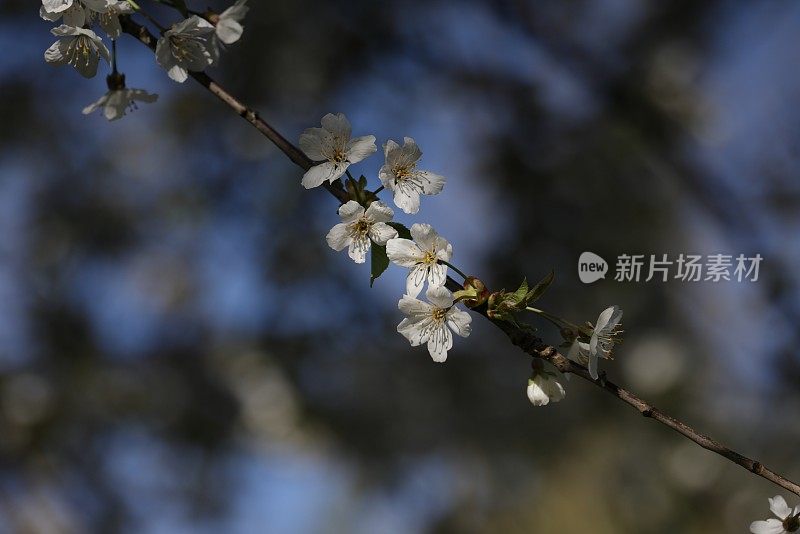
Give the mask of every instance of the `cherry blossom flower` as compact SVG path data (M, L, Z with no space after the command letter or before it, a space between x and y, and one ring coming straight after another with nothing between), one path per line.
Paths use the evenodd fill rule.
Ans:
M416 297L420 293L427 279L430 287L441 286L445 284L447 275L447 266L438 261L449 261L452 255L452 246L443 238L428 224L417 223L411 226L410 232L413 240L398 238L389 240L386 246L388 258L394 263L402 267L411 269L406 281L406 292L409 297Z
M82 27L91 21L95 13L100 13L105 12L108 8L108 4L115 0L42 0L42 5L40 9L40 18L54 22L63 18L63 24L75 27Z
M361 161L378 150L375 144L375 136L369 135L351 139L351 125L343 113L325 115L321 121L322 128L309 128L300 136L299 144L304 153L312 160L320 163L310 168L303 177L302 184L307 189L319 186L327 180L332 183L344 175L350 165Z
M109 91L98 100L83 109L83 114L89 114L101 108L106 119L110 121L118 120L124 116L128 110L136 109L136 101L150 103L154 102L158 99L158 95L149 93L141 89L130 89L123 86L121 88L109 89Z
M800 506L796 506L793 511L788 505L782 496L777 496L769 499L771 512L779 519L772 518L762 521L755 521L750 526L750 531L754 534L782 534L796 532L800 530Z
M527 395L531 403L535 406L545 406L550 403L555 403L561 401L566 396L565 389L559 380L559 376L555 373L542 370L536 370L528 381L527 391Z
M118 39L122 32L121 24L118 18L122 15L127 15L134 12L132 6L125 0L109 0L107 8L103 11L98 12L97 19L100 26L106 33L110 39Z
M202 71L213 63L214 59L210 38L214 31L213 26L207 21L198 16L194 15L175 25L164 33L158 41L156 49L156 59L160 66L166 70L170 78L179 83L185 82L188 77L188 71Z
M426 171L417 169L417 163L421 157L422 153L413 138L405 137L403 147L391 139L384 145L385 163L379 171L379 177L384 186L394 193L394 203L406 213L413 214L418 213L420 206L420 195L434 195L441 192L445 183L445 177Z
M582 364L587 365L591 377L596 380L598 376L598 358L610 359L614 344L618 342L623 311L619 306L613 305L601 312L594 327L592 328L588 343L577 337L573 342L568 352L567 357Z
M467 312L457 309L454 305L453 295L446 288L440 287L429 287L426 293L427 303L406 295L399 301L398 306L401 311L408 316L397 326L397 331L409 340L411 346L418 346L425 343L433 360L440 363L446 361L448 351L453 347L453 332L462 337L468 337L471 331L471 317Z
M45 60L49 63L55 65L72 65L83 77L92 78L96 73L100 57L110 62L110 55L108 49L99 37L92 30L62 25L52 29L51 33L59 38L54 44L49 47L45 53Z
M394 214L392 209L379 201L373 201L366 210L358 202L351 200L340 207L338 212L343 221L334 226L327 235L326 239L330 247L338 252L347 247L349 256L357 263L364 263L372 242L384 246L388 240L397 237L397 231L386 223L391 220Z

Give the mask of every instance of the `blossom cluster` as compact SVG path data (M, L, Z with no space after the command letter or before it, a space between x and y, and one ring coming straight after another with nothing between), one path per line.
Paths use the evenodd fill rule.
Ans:
M99 63L103 60L112 67L107 79L108 91L97 101L84 108L83 113L88 114L100 109L109 121L121 119L128 111L136 108L136 102L153 102L159 97L142 89L127 89L124 75L118 72L115 41L122 35L122 19L142 10L133 0L42 0L39 17L50 22L61 22L50 32L58 39L44 52L45 62L56 66L69 65L85 78L92 78L97 74ZM159 27L161 34L156 46L156 60L172 80L181 83L187 79L190 71L202 71L218 62L222 48L241 39L243 31L242 21L248 10L245 0L239 0L220 14L209 12L202 14L193 13L184 19L165 30ZM97 25L112 42L111 51L94 29ZM180 10L178 4L168 4Z

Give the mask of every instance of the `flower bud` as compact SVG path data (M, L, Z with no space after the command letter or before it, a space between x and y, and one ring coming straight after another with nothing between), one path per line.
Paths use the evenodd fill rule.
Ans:
M528 381L527 395L531 403L535 406L544 406L550 403L557 403L565 397L565 390L554 373L543 371L535 371Z

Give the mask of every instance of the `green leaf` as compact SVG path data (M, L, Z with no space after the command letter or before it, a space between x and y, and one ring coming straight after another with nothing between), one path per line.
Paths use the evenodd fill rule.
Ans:
M367 187L367 178L363 175L361 175L358 182L359 187L363 190Z
M549 287L554 280L554 271L551 270L551 272L530 290L525 297L525 305L532 303L539 299Z
M371 259L371 270L370 287L372 287L375 281L387 268L389 264L389 260L387 255L385 246L378 245L374 243L372 244L370 253Z
M513 293L508 295L508 300L515 305L522 303L528 293L528 288L527 279L525 278L518 289Z
M411 240L412 238L410 231L407 227L400 223L394 222L389 222L388 225L395 229L398 233L398 237Z

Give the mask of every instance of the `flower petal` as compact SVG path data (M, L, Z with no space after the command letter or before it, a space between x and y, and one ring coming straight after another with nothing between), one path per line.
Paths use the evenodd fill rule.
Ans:
M431 287L443 286L446 282L447 278L447 266L442 264L437 264L433 265L429 265L427 278L428 282Z
M599 316L595 327L595 331L603 332L607 332L615 328L621 319L623 314L622 309L616 305L612 305L604 310Z
M240 39L244 30L243 26L237 21L231 18L223 18L222 16L216 26L216 34L220 41L221 41L225 44L229 45L234 43Z
M398 333L404 336L410 342L411 346L418 346L428 341L430 337L430 324L431 320L429 318L419 322L414 322L408 319L403 319L397 328Z
M430 286L426 292L426 297L428 301L435 306L441 308L448 308L452 306L454 300L452 294L447 288L440 286Z
M321 120L322 127L334 136L339 137L345 140L349 140L351 136L351 126L346 116L342 113L338 113L335 115L328 112Z
M447 314L447 324L456 334L462 337L468 337L471 332L471 316L466 312L453 307Z
M405 181L403 182L394 184L393 193L394 191L393 199L394 203L404 212L408 214L415 214L419 212L420 204L419 192L410 182Z
M373 201L366 210L366 215L375 222L388 222L392 220L394 213L392 209L384 203L380 201Z
M413 267L407 278L406 285L406 291L407 295L415 297L418 296L424 286L428 270L425 264L420 263Z
M598 360L596 352L590 352L588 359L588 370L590 375L592 379L597 380L599 376L598 371Z
M421 185L423 194L428 195L434 195L438 194L442 191L446 181L445 177L428 171L417 171L413 174L415 181Z
M397 237L397 230L387 224L382 222L379 222L374 224L370 227L369 234L371 240L380 245L385 245L389 240Z
M352 240L351 236L349 234L346 223L339 223L330 230L326 237L326 241L333 250L340 251L349 245Z
M328 138L330 134L325 130L321 128L307 128L299 139L299 145L302 151L313 161L325 161L327 157L323 151L328 143Z
M377 151L377 147L375 144L375 135L369 135L367 136L359 137L352 140L348 143L346 151L347 157L347 161L352 164L359 162L371 155Z
M317 187L326 181L334 181L345 172L335 164L330 162L325 162L310 168L304 175L301 184L307 189Z
M365 235L353 239L352 240L349 246L348 253L349 257L359 264L365 263L366 255L371 247L371 240Z
M750 526L751 533L756 534L784 534L785 532L781 521L771 518L765 521L755 521Z
M411 235L415 243L417 243L422 250L434 250L436 243L436 237L438 237L438 233L434 230L430 224L422 223L414 223L410 230Z
M386 250L388 258L394 263L402 267L409 268L413 268L424 259L424 253L417 244L410 240L401 238L395 238L389 240L386 245Z
M778 495L773 498L768 499L770 504L770 509L772 513L782 520L785 520L792 513L792 509L788 506L785 500L782 496Z
M452 348L453 342L452 332L443 324L434 328L433 328L430 334L427 345L429 353L434 362L441 363L446 362L447 356L447 352Z
M408 295L402 297L398 303L399 310L409 317L412 322L418 322L426 318L431 316L433 307L430 304L413 297L407 296Z
M351 223L362 217L365 212L364 208L358 202L351 200L344 204L338 209L338 213L342 219L343 222L347 223Z

